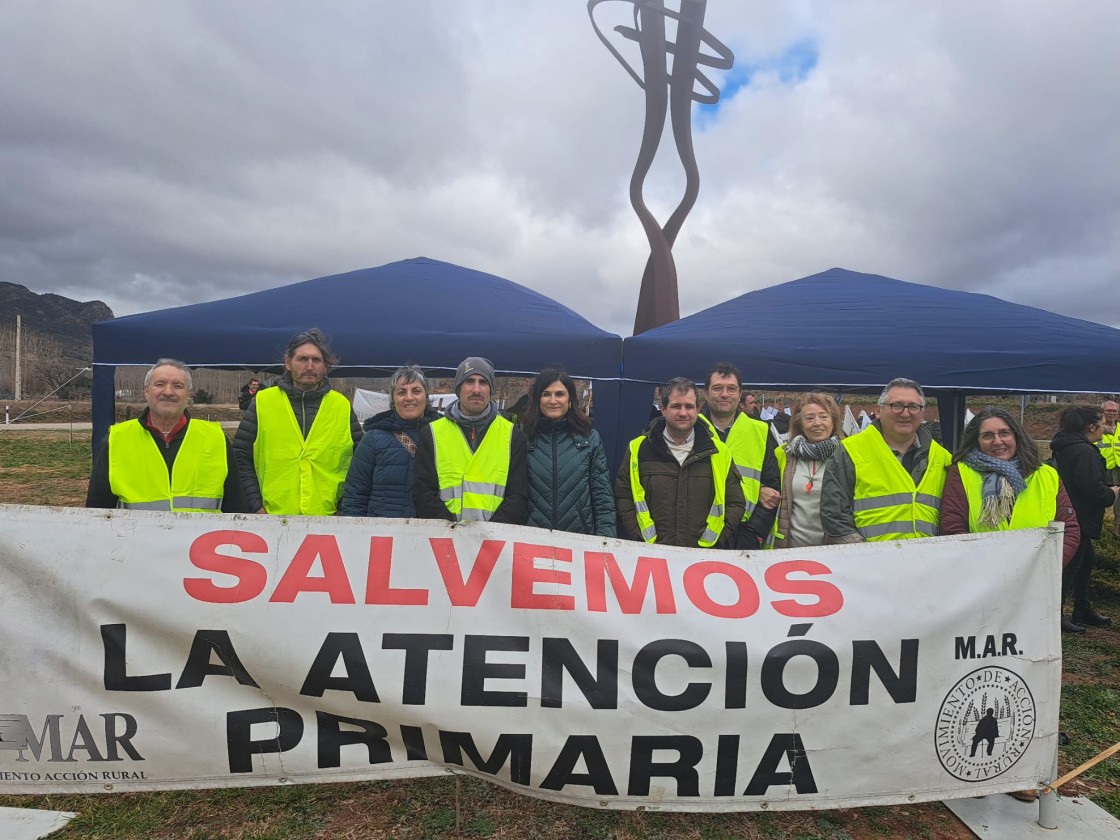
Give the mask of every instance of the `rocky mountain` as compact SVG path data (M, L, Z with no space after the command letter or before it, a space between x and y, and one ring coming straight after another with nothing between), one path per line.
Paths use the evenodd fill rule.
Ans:
M63 357L88 363L92 358L92 345L91 326L94 322L114 318L113 311L102 301L81 302L51 293L38 294L21 285L0 281L0 329L14 329L16 314L22 315L22 330L40 333L61 344Z

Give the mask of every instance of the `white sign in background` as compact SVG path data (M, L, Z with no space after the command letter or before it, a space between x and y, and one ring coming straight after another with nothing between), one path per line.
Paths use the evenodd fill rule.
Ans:
M1033 787L1048 771L1056 746L1061 664L1057 618L1061 529L754 553L662 547L509 526L367 519L197 515L1 506L0 511L0 686L0 793L123 791L379 779L458 771L474 773L530 795L594 807L723 810L822 808L937 800Z

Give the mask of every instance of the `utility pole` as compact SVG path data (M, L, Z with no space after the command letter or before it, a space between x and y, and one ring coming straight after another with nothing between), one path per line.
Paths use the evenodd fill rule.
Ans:
M15 361L15 373L14 396L16 401L22 400L22 379L21 356L21 315L17 314L16 319Z

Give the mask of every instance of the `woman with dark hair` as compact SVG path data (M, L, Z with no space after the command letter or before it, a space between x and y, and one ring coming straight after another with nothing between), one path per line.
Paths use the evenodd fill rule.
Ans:
M1050 445L1058 472L1067 490L1081 528L1081 543L1077 552L1063 571L1062 590L1063 603L1072 590L1073 598L1072 624L1063 621L1063 631L1082 632L1085 626L1098 627L1111 624L1111 619L1097 614L1088 600L1090 577L1097 561L1092 541L1100 537L1105 509L1113 505L1117 497L1118 487L1106 484L1105 460L1096 446L1104 431L1103 413L1098 406L1073 406L1062 412L1059 423L1060 428Z
M1081 531L1074 509L1056 470L1042 462L1037 446L1018 421L1004 409L987 406L970 421L948 468L941 503L940 535L948 535L1043 527L1055 520L1065 522L1062 567L1067 567L1080 545ZM1008 792L1020 801L1034 801L1038 797L1035 789ZM1062 630L1069 632L1085 632L1083 627L1072 625L1062 618Z
M774 450L781 470L781 500L772 535L772 545L776 548L823 545L825 536L820 517L821 487L829 459L836 449L843 434L839 408L833 396L814 391L802 398L791 418L789 427L790 441Z
M1065 522L1063 567L1068 565L1078 549L1082 533L1073 507L1057 471L1043 463L1035 442L1008 411L995 407L987 407L980 411L967 426L949 468L942 497L940 534L947 535L1042 527L1053 521Z
M538 375L531 386L528 402L521 423L526 438L530 509L527 525L569 532L616 537L616 514L611 479L599 435L592 429L590 420L579 408L574 380L563 370L547 369Z
M413 486L416 447L421 429L440 416L429 406L427 381L422 370L415 366L406 366L397 370L390 379L391 408L368 419L364 425L364 435L355 452L346 478L340 510L341 515L401 518L414 517Z

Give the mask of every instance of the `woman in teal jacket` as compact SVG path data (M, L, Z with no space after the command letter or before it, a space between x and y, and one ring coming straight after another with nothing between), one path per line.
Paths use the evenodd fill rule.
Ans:
M612 537L616 535L616 516L611 479L599 435L592 429L590 420L579 408L575 383L565 371L548 368L539 374L531 387L527 406L521 422L526 438L530 510L527 525L555 530Z

